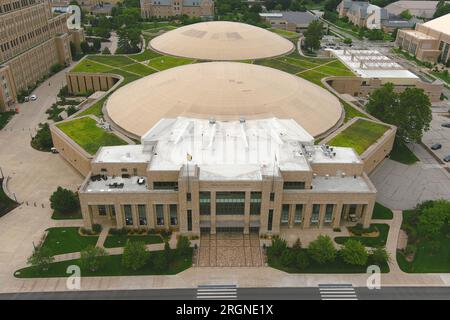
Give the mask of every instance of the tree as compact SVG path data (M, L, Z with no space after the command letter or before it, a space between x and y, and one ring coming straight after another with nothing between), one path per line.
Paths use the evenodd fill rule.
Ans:
M109 48L107 47L105 47L102 51L101 53L106 55L110 55L111 53Z
M56 211L60 213L72 213L76 211L80 208L79 200L77 194L70 190L60 187L58 187L56 191L51 195L50 200L51 208Z
M124 28L117 31L118 36L118 45L117 52L123 54L136 53L140 51L141 39L141 31L137 28Z
M50 151L50 150L53 146L53 141L51 135L50 129L48 123L39 124L39 128L35 136L33 137L32 142L33 147L34 147L39 150L44 151Z
M288 267L289 267L294 265L296 260L296 254L291 250L287 248L286 248L281 255L280 260L282 265Z
M80 47L83 55L87 54L91 52L91 48L88 42L87 41L83 41L80 43Z
M406 20L410 20L412 17L412 16L411 12L407 9L403 11L398 15L401 17Z
M191 254L191 247L190 249L191 244L189 240L186 236L179 236L178 238L176 247L177 255L181 257L185 257Z
M292 247L292 250L296 253L300 252L302 249L302 245L300 239L301 238L298 238Z
M394 91L394 85L391 83L387 83L383 86L373 91L366 106L367 111L377 118L387 123L397 126L397 135L403 139L408 139L416 142L420 142L424 131L429 130L430 124L432 118L431 109L431 104L429 99L422 89L416 88L408 88L399 94Z
M99 38L95 38L93 41L93 47L92 47L94 52L99 52L101 48L101 40Z
M167 257L163 254L158 254L154 257L153 264L154 268L158 271L163 271L163 270L167 269L168 264L167 261Z
M449 13L450 13L450 4L445 1L447 0L440 0L437 5L436 8L436 10L433 16L433 19L440 17Z
M147 263L148 257L148 253L146 249L144 241L127 241L126 245L125 245L122 257L122 263L125 268L130 269L134 271L141 269Z
M390 261L390 256L385 247L377 247L379 248L375 248L372 252L372 258L374 263L378 265L380 265L386 263Z
M283 239L278 236L274 236L272 239L272 241L270 249L270 253L275 256L278 257L280 257L285 250L287 249L287 245L286 240Z
M340 251L341 256L346 263L354 265L360 265L362 266L367 264L368 257L368 253L365 248L363 244L359 241L350 239L345 242L343 247Z
M420 213L418 219L418 224L417 228L420 235L426 238L431 239L436 239L442 232L443 228L447 226L450 219L450 201L440 200L434 202L432 206L428 206L423 208Z
M91 245L82 250L81 252L80 261L81 259L81 264L82 268L87 269L93 272L95 272L103 268L105 264L106 260L102 258L108 255L105 249L104 248L96 247L92 245Z
M320 264L324 264L324 263L333 261L336 257L336 250L330 237L323 235L319 235L316 240L310 242L308 247L308 251L312 259Z
M323 36L323 23L318 20L314 20L309 24L307 29L304 34L304 45L308 50L313 51L318 50L320 47L320 42Z
M309 265L309 259L308 255L305 250L304 252L303 250L299 252L298 251L296 258L296 265L299 270L305 270Z
M34 247L33 254L28 258L27 263L33 266L38 268L39 270L44 271L48 269L48 267L54 260L52 252L49 248L40 246L35 248Z

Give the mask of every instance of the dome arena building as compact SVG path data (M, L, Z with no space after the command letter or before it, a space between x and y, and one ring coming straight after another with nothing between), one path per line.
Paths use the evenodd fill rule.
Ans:
M151 75L133 82L119 89L111 95L106 104L106 113L112 122L136 138L140 138L162 118L188 117L203 119L213 118L217 120L262 119L274 117L282 119L293 119L314 137L322 135L337 125L343 116L343 110L338 99L328 91L299 77L275 69L251 64L231 62L211 62L181 66Z
M94 223L117 228L161 230L172 230L184 235L208 237L220 232L230 231L259 236L280 234L290 240L298 238L304 229L319 228L333 229L360 223L367 228L370 224L377 192L364 170L364 162L354 149L314 143L317 139L329 135L343 122L344 112L339 100L328 91L299 77L267 67L228 61L217 61L186 65L159 72L125 85L110 95L103 108L106 120L123 133L135 139L140 139L140 145L108 146L100 148L90 162L90 171L79 190L79 194L85 227L91 229ZM292 50L274 34L266 35L257 28L238 23L198 23L166 33L152 41L152 48L175 55L218 60L235 60L278 55ZM252 47L240 38L252 43L267 43ZM168 52L170 46L179 50ZM254 35L249 30L257 30Z
M276 34L265 29L242 23L222 21L213 21L193 24L178 28L163 34L151 40L150 45L153 50L170 55L205 60L224 61L222 60L230 61L267 58L279 56L289 53L294 50L295 46L292 42Z

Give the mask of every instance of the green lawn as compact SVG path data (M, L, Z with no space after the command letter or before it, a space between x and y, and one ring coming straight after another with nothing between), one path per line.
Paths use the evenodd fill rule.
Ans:
M153 59L149 61L148 65L160 71L168 69L179 66L193 63L196 60L187 58L181 58L169 56L162 56Z
M450 77L449 73L439 72L432 72L433 75L439 78L448 84L450 83Z
M283 58L278 58L280 59L268 59L256 60L253 64L261 65L277 69L288 73L295 74L301 71L305 70L305 68L298 65L292 64L287 62L287 60L285 63Z
M332 64L327 64L314 69L314 71L328 74L328 76L355 76L353 72L348 69L341 68L339 67L334 67L330 65Z
M302 78L318 85L322 87L324 87L324 86L321 81L322 78L327 77L325 74L317 72L313 70L309 70L298 74L298 76Z
M328 144L333 146L348 147L352 148L360 155L369 147L377 141L388 129L388 127L382 124L376 123L370 121L359 119L354 123L340 133L330 141L329 140Z
M159 235L158 234L152 235L146 234L148 235L117 235L109 234L105 241L104 246L104 247L109 248L120 247L124 247L126 243L128 240L132 242L141 241L142 241L146 244L152 244L163 243L163 238Z
M385 207L379 203L377 202L376 201L374 208L372 219L382 219L389 220L393 219L393 213L389 208Z
M168 267L163 270L156 270L151 262L154 260L157 255L164 255L165 251L154 251L149 253L148 263L141 269L136 271L132 271L124 268L122 265L122 255L114 255L101 258L106 260L103 269L96 272L81 268L81 273L83 277L108 276L122 276L145 275L173 275L181 272L191 267L192 265L192 254L188 257L176 258ZM77 265L81 266L80 260L78 259L52 263L46 271L41 271L34 267L27 267L16 271L14 275L18 278L40 278L61 277L65 277L69 276L66 272L68 266L73 265Z
M374 264L370 256L368 262L365 266L357 266L348 264L344 262L342 258L338 254L334 262L328 262L324 264L319 264L310 258L309 261L309 265L305 270L300 270L296 267L284 267L281 263L279 259L274 257L270 255L268 257L268 263L270 267L284 271L290 273L300 273L309 274L313 273L322 274L330 274L334 273L338 274L359 273L366 273L367 267ZM389 272L389 266L385 264L380 267L382 272L385 273Z
M334 239L336 243L343 245L347 240L351 239L359 241L363 244L368 247L378 247L385 246L386 244L387 239L389 231L389 225L385 224L372 224L380 233L378 237L367 237L361 236L341 237L337 237Z
M5 112L0 112L0 130L4 128L14 115L16 113L13 111L7 111Z
M132 60L126 56L120 55L92 55L87 57L89 58L87 59L97 62L108 65L114 67L119 67L119 68L127 65L135 63L136 62Z
M104 101L108 98L106 97L103 98L99 100L90 107L86 109L78 115L81 116L79 117L92 114L100 118L101 117L103 116L102 109Z
M419 160L414 154L406 145L406 144L400 141L396 138L396 140L393 146L393 148L390 154L390 159L404 164L409 165L413 164L419 161Z
M299 38L300 35L298 33L285 30L276 28L269 28L268 30L273 32L281 36L288 38L294 39Z
M81 211L77 211L73 213L62 213L55 211L54 211L51 217L54 220L69 220L78 219L82 219L82 215Z
M4 192L2 186L3 179L0 179L0 217L4 215L18 206L18 204L14 201L9 198Z
M161 56L161 54L156 52L152 50L148 50L148 49L143 52L138 54L130 55L128 55L128 57L135 60L140 62L145 61Z
M106 73L110 72L113 68L113 67L103 65L95 62L87 58L85 58L72 69L71 68L70 72L76 72L97 73Z
M83 236L79 234L79 227L56 227L47 229L48 234L43 244L43 247L49 248L53 255L65 254L66 253L79 252L84 249L88 246L91 245L95 246L98 240L98 236Z
M367 115L354 108L348 103L341 99L340 100L344 108L345 112L345 117L344 122L348 122L350 120L355 117L367 118Z
M126 145L126 142L114 134L106 131L98 127L96 121L88 117L85 117L57 124L57 127L61 130L91 155L94 155L100 147L105 146Z
M431 241L422 237L417 237L417 227L409 220L417 220L413 218L416 214L416 210L405 210L403 213L403 217L402 230L408 230L408 236L410 233L417 238L415 245L417 249L413 262L408 262L401 252L397 252L397 261L402 271L410 273L450 273L450 238L443 233L436 239L440 244L438 249L433 250ZM409 236L408 244L411 244L410 240L411 236Z
M142 76L146 76L152 74L156 72L158 72L140 63L136 63L122 68L123 70L138 74L138 75Z

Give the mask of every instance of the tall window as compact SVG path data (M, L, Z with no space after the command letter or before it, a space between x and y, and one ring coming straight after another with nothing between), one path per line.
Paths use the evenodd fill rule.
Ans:
M281 224L284 225L288 224L289 220L289 211L290 205L288 204L283 204L282 207L281 220Z
M273 202L275 197L275 193L273 192L271 192L270 195L270 201Z
M107 211L106 210L106 206L104 205L98 205L98 214L101 216L106 216Z
M324 221L326 223L331 223L332 219L333 212L334 208L334 204L328 204L326 205Z
M156 215L156 219L157 225L164 225L164 214L163 205L161 204L156 204L155 207Z
M147 225L146 207L146 205L144 204L140 204L136 207L138 208L139 224L140 225Z
M128 225L133 225L132 207L131 205L124 205L123 207L125 219L125 224Z
M158 190L177 190L178 188L178 182L166 181L154 181L153 184L153 189Z
M177 204L171 204L169 205L170 219L170 224L172 225L176 225L178 224L177 211Z
M303 206L303 204L296 204L295 209L294 224L301 224L302 220Z
M116 215L116 213L115 206L113 205L109 205L110 212L113 217L117 216Z
M261 203L262 193L260 192L251 192L250 209L250 215L260 215L261 207Z
M313 204L311 219L311 223L313 223L315 224L319 222L320 206L320 204Z
M209 192L200 192L199 195L199 200L200 204L199 205L200 215L210 215L211 213L211 193Z
M273 209L271 209L269 210L268 219L268 231L272 231L273 219Z
M245 192L216 192L216 215L244 215L245 207Z
M187 227L188 231L192 231L192 210L188 209L190 210L187 210Z

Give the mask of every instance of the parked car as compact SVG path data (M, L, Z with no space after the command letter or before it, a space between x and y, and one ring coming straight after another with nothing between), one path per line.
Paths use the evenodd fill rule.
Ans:
M37 96L35 95L31 95L30 97L30 101L36 101L37 100Z
M31 97L27 96L24 98L24 102L28 102L30 98Z
M51 152L55 154L59 153L55 147L52 147L51 150Z
M445 123L441 124L441 126L446 128L450 128L450 123Z
M450 162L450 155L448 155L442 159L444 160L442 161L449 162Z
M433 144L431 147L432 150L438 150L442 148L442 145L439 143L435 143L437 144Z

